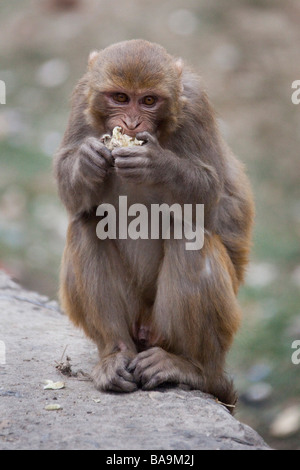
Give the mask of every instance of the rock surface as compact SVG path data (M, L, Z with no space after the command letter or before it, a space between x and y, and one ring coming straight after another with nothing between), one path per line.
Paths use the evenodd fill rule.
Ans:
M99 393L87 376L97 361L97 352L94 345L62 315L56 303L36 293L24 290L0 271L0 449L53 449L157 450L242 449L270 449L261 437L249 427L239 422L222 406L211 397L198 391L184 391L176 388L148 392L140 391L130 394ZM65 388L58 390L44 390L45 380L64 381ZM56 366L68 366L67 355L71 361L71 369L67 377ZM60 410L46 411L47 405L60 405Z

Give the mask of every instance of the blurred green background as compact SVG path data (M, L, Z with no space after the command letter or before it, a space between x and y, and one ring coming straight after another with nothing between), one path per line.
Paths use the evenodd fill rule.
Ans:
M236 416L256 429L270 445L278 449L300 449L300 365L294 365L291 360L293 340L300 339L300 196L299 192L300 174L300 107L291 103L291 83L300 77L300 2L296 0L229 0L225 2L214 0L22 0L2 0L0 7L0 79L5 81L7 88L7 101L0 109L0 266L26 287L56 298L60 260L66 231L66 213L58 199L52 172L52 156L59 144L67 122L71 91L85 70L89 52L125 39L142 38L162 44L171 53L182 58L202 75L209 95L215 107L223 134L235 152L246 165L254 190L257 210L253 250L246 284L240 291L240 299L243 309L243 324L228 359L228 371L234 375L240 398Z

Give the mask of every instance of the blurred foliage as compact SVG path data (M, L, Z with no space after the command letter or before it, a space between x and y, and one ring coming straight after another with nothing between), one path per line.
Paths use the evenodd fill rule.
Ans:
M55 297L57 289L59 267L67 223L65 211L58 199L52 173L52 156L60 141L67 121L71 91L84 70L89 52L117 41L139 37L160 43L176 56L180 56L202 74L206 88L217 111L222 132L236 154L245 162L254 190L257 210L252 259L246 284L241 290L240 299L244 314L243 325L228 359L228 369L234 376L240 395L237 417L253 426L275 448L300 449L300 423L291 427L283 412L293 404L300 409L300 367L291 363L291 343L300 337L300 244L300 201L299 188L300 108L291 103L291 83L299 78L300 6L298 0L232 0L225 4L216 0L150 0L31 0L6 0L0 4L0 79L7 83L7 105L0 105L0 266L27 287ZM274 430L274 420L279 420L279 432Z

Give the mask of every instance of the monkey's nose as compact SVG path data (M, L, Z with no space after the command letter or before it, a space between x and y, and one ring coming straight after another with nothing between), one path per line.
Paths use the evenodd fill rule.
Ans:
M137 121L133 121L127 120L122 119L122 121L127 129L131 131L135 130L140 126L141 122Z

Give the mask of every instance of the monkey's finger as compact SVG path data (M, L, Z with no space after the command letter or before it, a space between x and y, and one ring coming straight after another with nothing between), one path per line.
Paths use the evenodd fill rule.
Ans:
M148 374L149 375L150 370L155 368L157 364L155 360L154 361L152 357L141 360L141 361L137 362L137 363L134 368L132 374L133 372L133 376L136 381L140 381L144 374Z
M147 388L147 384L152 387L166 381L166 374L162 367L163 366L159 364L155 364L140 372L138 379L137 377L135 377L140 384L144 387L145 385Z
M94 148L95 151L107 161L107 162L112 163L113 161L112 155L110 150L100 142L98 140L97 143Z
M108 391L110 391L122 393L123 391L121 387L115 384L111 383L106 389Z
M128 364L127 369L128 371L132 373L136 367L137 363L137 356Z
M118 376L114 378L111 384L111 388L113 391L126 392L131 392L136 390L137 389L137 385L135 381L130 381L126 380L122 377L120 376Z
M135 382L133 375L128 370L124 369L121 369L117 371L118 376L125 380L129 382Z
M105 176L107 172L107 167L103 164L102 166L100 162L95 163L93 160L87 159L84 163L84 171L92 176L96 176L100 174L103 178Z
M130 384L125 382L121 384L112 384L110 388L111 391L119 392L124 393L124 392L128 392L128 393L136 391L138 388L137 384L135 383Z
M150 390L166 382L166 380L164 376L161 372L158 372L152 376L149 380L144 383L142 383L142 390Z
M146 143L158 144L158 142L157 138L153 135L146 131L138 133L137 132L136 138L145 142Z
M126 386L124 389L121 385L115 384L110 384L109 388L107 389L110 391L121 393L134 391L135 390L130 390L128 389L127 391Z
M88 144L83 144L80 150L81 155L87 159L88 159L93 162L97 165L101 166L101 164L106 164L112 162L113 160L111 156L110 155L108 159L107 155L106 158L99 154L96 150L91 148Z
M159 347L152 347L150 348L145 350L137 354L133 360L132 360L130 364L135 361L140 361L138 360L144 359L148 357L153 356L161 350L161 348Z
M108 155L112 152L103 144L105 143L101 142L102 141L94 137L89 137L85 140L85 144L89 146L97 151L102 151L106 154Z
M150 358L154 356L154 348L150 348L137 354L133 360L131 361L127 367L127 370L132 371L136 368L137 364L142 362L145 359Z
M149 166L149 162L148 158L144 157L120 157L118 156L115 160L115 166L118 168L130 168L145 167Z
M128 158L133 157L137 158L145 153L145 149L143 147L139 147L135 146L137 147L123 147L117 148L112 151L112 155L114 159L118 158L119 157L124 157Z
M82 151L87 154L92 155L96 154L104 158L108 163L112 165L113 161L112 154L111 156L111 151L101 142L97 139L93 137L89 137L82 145Z

